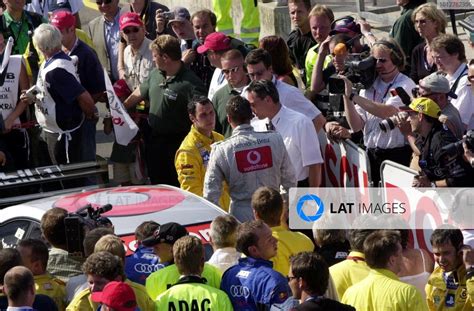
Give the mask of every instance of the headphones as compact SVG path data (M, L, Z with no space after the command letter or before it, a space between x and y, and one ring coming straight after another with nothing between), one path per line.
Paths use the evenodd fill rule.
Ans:
M403 52L400 47L387 40L379 40L374 43L372 47L373 47L377 45L382 45L390 49L390 53L392 61L396 67L401 67L405 66L406 62Z

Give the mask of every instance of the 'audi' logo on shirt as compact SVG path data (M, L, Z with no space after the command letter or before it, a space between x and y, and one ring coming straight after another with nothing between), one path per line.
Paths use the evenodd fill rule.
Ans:
M251 172L265 169L273 167L272 154L270 146L264 146L258 148L250 149L236 152L235 154L237 165L239 172L243 173L247 173Z
M248 298L250 295L250 290L248 287L239 285L232 285L230 288L230 292L231 296L237 298L241 297Z
M138 263L134 265L134 270L139 273L147 273L149 274L154 272L158 270L164 266L160 264L153 265L155 264L153 264Z

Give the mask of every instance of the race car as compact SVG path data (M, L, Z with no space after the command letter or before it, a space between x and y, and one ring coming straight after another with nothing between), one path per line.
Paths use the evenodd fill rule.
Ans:
M176 222L185 226L190 233L200 238L205 246L207 259L212 253L212 248L209 243L209 227L212 220L219 215L227 214L223 210L199 196L176 187L165 185L158 185L154 186L138 186L107 188L98 189L59 196L50 197L23 203L2 209L0 213L0 241L4 247L15 247L19 240L30 238L41 238L40 221L44 213L52 207L62 207L72 214L88 205L94 209L108 204L112 205L112 209L100 215L107 217L113 224L115 233L124 241L128 255L136 249L134 233L136 227L146 220L153 220L160 224L171 222Z

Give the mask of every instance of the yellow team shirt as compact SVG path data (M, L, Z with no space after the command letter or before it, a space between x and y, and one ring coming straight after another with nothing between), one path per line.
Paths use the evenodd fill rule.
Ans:
M333 280L339 297L342 298L346 290L351 286L361 281L366 278L369 273L370 269L365 261L365 255L362 253L353 251L349 253L348 258L349 258L330 267L329 268L331 276Z
M226 293L223 291L205 284L195 283L187 283L175 285L158 296L156 302L156 311L169 310L205 310L228 311L232 311L233 307Z
M384 269L371 269L369 275L363 280L348 288L342 298L341 302L353 306L356 310L373 311L389 310L394 311L427 311L428 307L421 294L414 286L400 281L394 272Z
M57 306L59 310L65 310L66 306L66 294L65 283L59 279L54 277L49 274L38 275L34 276L36 294L42 294L48 296L53 299Z
M202 134L192 125L189 133L184 139L176 153L175 160L175 166L180 184L181 189L189 191L197 195L202 197L203 193L203 188L205 175L211 149L211 145L216 142L224 140L224 136L212 130L212 138L206 136ZM227 185L224 186L219 202L220 207L226 211L228 211L230 202L230 198Z
M464 265L461 265L456 272L459 278L456 284L456 281L450 290L447 285L443 276L443 271L438 265L431 275L425 288L427 301L429 310L434 311L448 310L451 311L470 311L474 310L474 278L472 277L466 281L466 270Z
M156 300L158 296L164 292L168 289L173 285L177 283L180 277L180 274L175 264L173 264L154 272L146 278L146 289L149 295L152 299ZM222 273L218 268L210 264L205 263L202 275L207 281L207 285L211 286L218 289L220 288L221 279Z
M305 60L306 83L306 89L311 89L311 85L312 75L313 70L318 58L319 43L317 43L317 44L309 49ZM323 68L326 68L332 60L332 57L329 55L325 57Z
M92 301L91 296L91 292L89 288L87 288L77 294L73 299L66 309L68 311L85 311L87 310L96 311L99 306L99 304ZM144 286L140 284L127 280L123 281L130 286L133 290L135 294L138 307L142 310L155 310L155 305L152 299L148 295Z
M276 256L270 259L273 263L273 269L279 272L284 276L288 275L290 264L289 258L294 255L300 252L307 251L314 252L314 243L305 235L299 232L293 232L281 226L271 228L273 237L275 237L278 241L278 248Z

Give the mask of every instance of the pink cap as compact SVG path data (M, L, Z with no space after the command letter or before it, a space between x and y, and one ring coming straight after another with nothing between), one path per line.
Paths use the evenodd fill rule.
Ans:
M121 16L119 22L120 30L122 30L127 27L132 26L140 27L143 26L143 23L140 17L137 13L131 12L127 12Z
M67 11L57 11L52 15L50 23L54 26L61 30L70 28L75 26L76 22L76 20L74 16L71 12Z
M231 49L231 44L230 46L231 39L223 33L221 32L216 32L209 34L205 39L205 43L197 48L198 53L203 54L205 53L209 50L215 51L219 51Z

